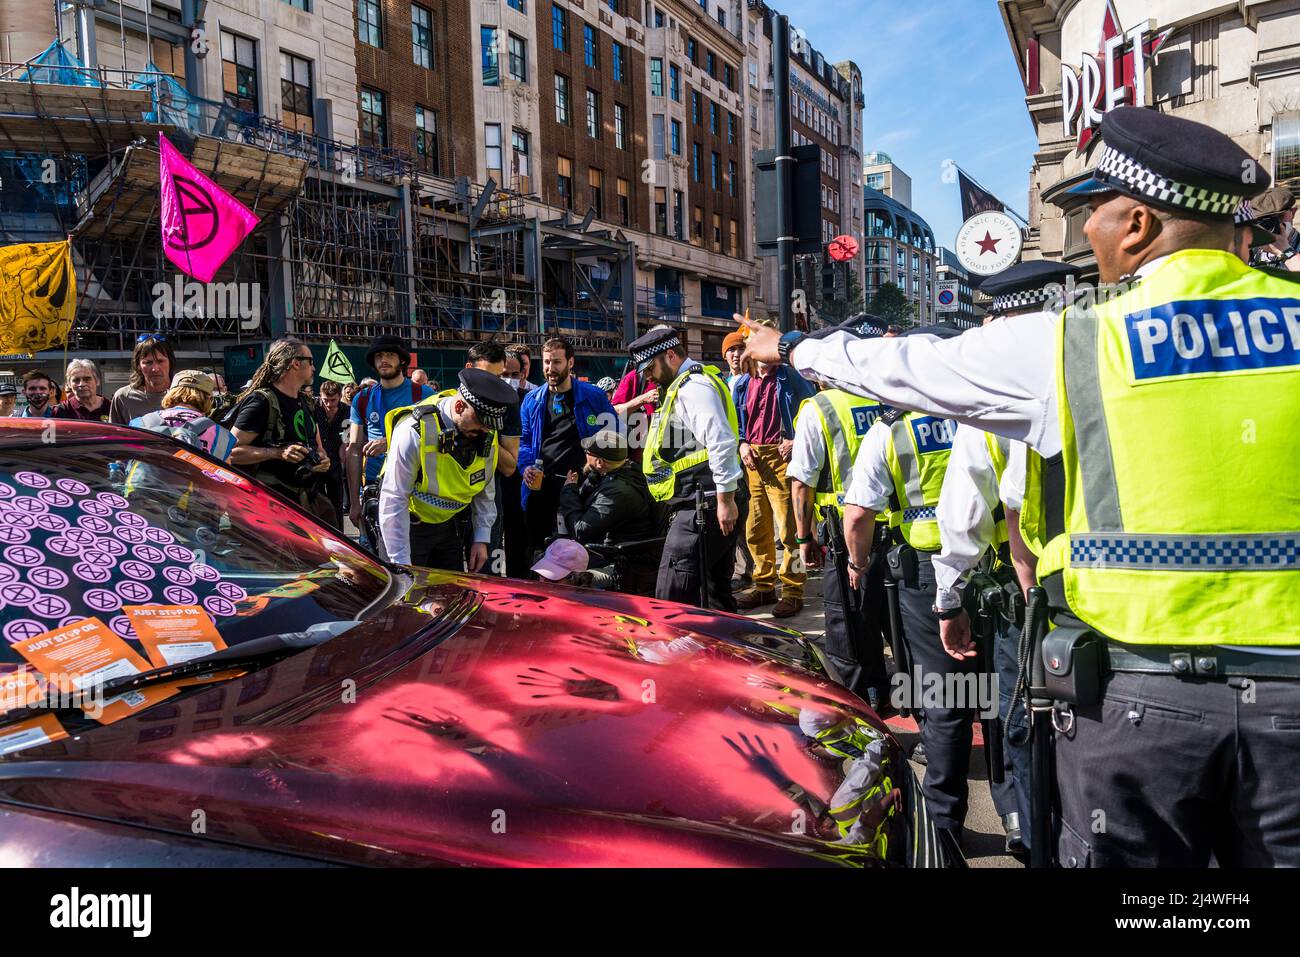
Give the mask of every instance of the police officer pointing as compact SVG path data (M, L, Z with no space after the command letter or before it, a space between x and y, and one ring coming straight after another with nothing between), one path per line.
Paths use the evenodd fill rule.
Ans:
M466 368L460 372L458 389L448 390L412 406L392 410L387 420L388 451L381 477L379 520L385 547L392 562L458 571L465 570L464 546L454 517L467 506L471 506L472 544L469 556L469 571L480 571L487 559L491 529L496 517L494 476L498 452L498 431L503 427L508 410L519 402L517 392L499 377L482 370Z
M1092 206L1085 228L1104 283L1128 282L1127 290L1092 309L1070 308L1050 326L1031 316L998 321L952 341L782 337L753 324L748 352L757 361L789 361L800 373L874 396L890 404L942 414L1025 442L1044 457L1062 456L1064 495L1048 511L1059 527L1039 561L1038 576L1049 595L1063 703L1055 750L1061 815L1057 862L1074 866L1206 866L1212 854L1221 866L1300 865L1300 780L1288 725L1300 711L1300 499L1295 490L1294 463L1300 454L1300 304L1294 284L1251 269L1231 254L1234 208L1269 185L1269 175L1227 137L1204 125L1142 109L1120 108L1106 115L1099 161L1091 179L1077 188ZM1100 682L1095 697L1085 693L1088 676Z

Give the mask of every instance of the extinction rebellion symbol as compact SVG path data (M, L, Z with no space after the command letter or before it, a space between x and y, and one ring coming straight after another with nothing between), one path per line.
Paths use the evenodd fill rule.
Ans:
M220 215L212 197L205 188L187 177L173 173L173 179L182 215L179 235L172 233L167 238L168 245L181 252L192 252L207 246L216 237L220 224ZM199 230L194 228L196 223L200 225Z

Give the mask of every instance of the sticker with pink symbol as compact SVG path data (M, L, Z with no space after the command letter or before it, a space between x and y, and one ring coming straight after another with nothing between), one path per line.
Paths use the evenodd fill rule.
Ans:
M15 473L14 478L20 483L32 488L42 489L50 487L51 483L50 479L46 476L38 472L28 471Z

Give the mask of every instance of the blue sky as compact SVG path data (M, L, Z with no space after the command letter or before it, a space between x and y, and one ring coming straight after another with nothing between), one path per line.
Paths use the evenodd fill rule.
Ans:
M1021 215L1026 215L1029 173L1037 143L1025 104L1019 69L994 0L875 0L774 0L773 5L806 34L811 44L833 63L852 58L863 71L865 100L863 148L886 152L913 180L913 207L932 226L938 243L951 248L961 221L957 184L942 182L944 160L951 159Z

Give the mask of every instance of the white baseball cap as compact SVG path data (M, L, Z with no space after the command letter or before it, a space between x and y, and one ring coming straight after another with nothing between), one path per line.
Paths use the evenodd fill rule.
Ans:
M558 581L573 573L587 570L589 563L588 551L579 543L570 539L558 539L549 545L544 555L532 568L535 573L551 581Z

